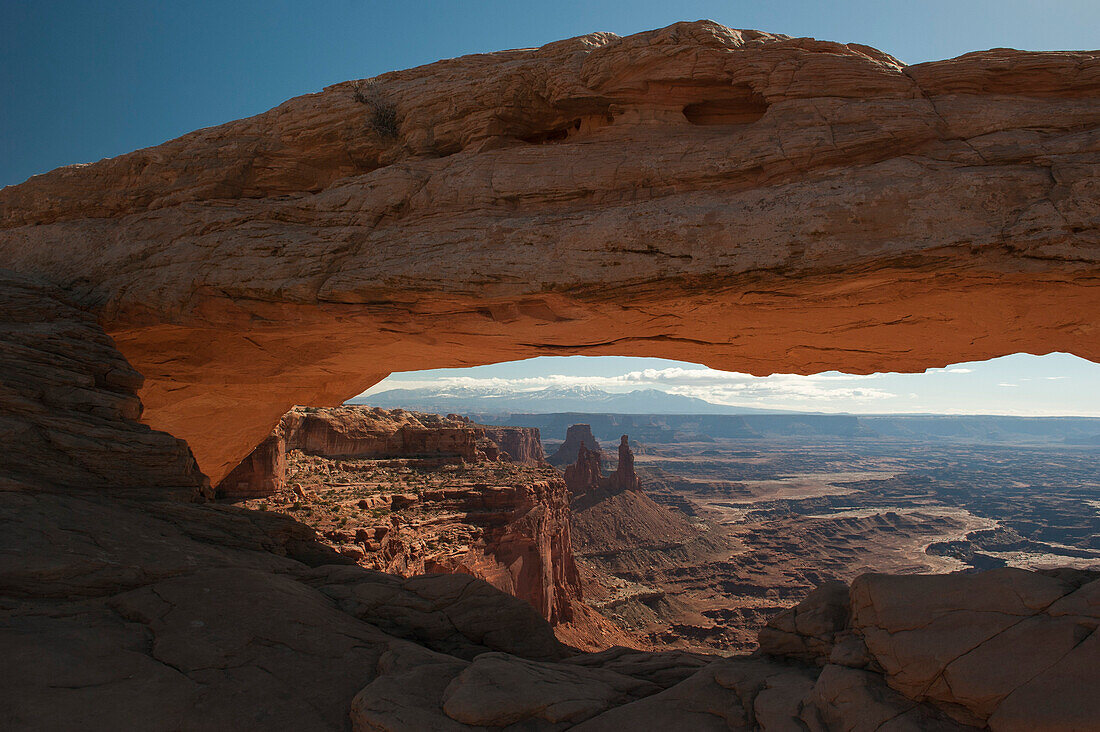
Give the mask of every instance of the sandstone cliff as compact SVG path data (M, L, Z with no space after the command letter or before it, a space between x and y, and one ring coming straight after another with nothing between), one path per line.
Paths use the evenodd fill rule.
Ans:
M65 168L0 191L0 256L19 276L3 277L3 428L8 436L0 468L0 551L0 723L14 729L346 729L379 730L533 727L544 729L959 729L970 723L998 731L1095 727L1100 580L1088 573L994 572L943 577L870 577L830 590L775 622L765 656L724 659L625 651L578 655L563 647L531 607L468 575L398 578L346 564L304 525L270 513L166 500L205 492L182 438L215 483L242 461L294 403L338 403L391 371L567 353L668 356L741 371L912 370L1015 352L1065 351L1100 360L1093 315L1099 308L1097 223L1099 54L994 50L908 68L875 49L724 28L702 21L623 38L598 33L533 49L455 59L297 98L267 113L99 163ZM380 134L372 119L392 108L397 134Z
M538 430L533 428L491 427L473 424L469 419L455 415L446 416L365 407L345 406L327 409L301 407L293 409L283 417L277 430L284 437L286 448L329 457L413 457L431 455L451 455L470 462L486 460L503 460L534 466L542 465L544 461Z
M481 578L499 589L529 602L543 617L554 623L570 622L581 593L571 550L568 490L553 470L498 462L464 463L453 458L376 458L334 459L292 451L289 455L286 487L270 497L243 504L286 513L317 529L327 543L362 566L404 576L428 573L462 573Z
M592 433L590 425L584 424L573 424L568 427L564 441L547 459L551 464L558 466L567 466L577 462L580 449L584 447L591 451L600 453L600 445Z
M509 461L532 466L542 466L546 461L538 428L479 426L487 439L498 447L500 451L500 457Z
M245 506L271 508L295 517L321 532L323 541L362 566L404 576L428 573L462 573L483 579L495 587L530 603L545 619L557 625L579 621L580 585L572 554L569 518L569 493L559 474L545 467L538 429L482 426L455 415L448 416L349 406L326 409L297 407L286 414L274 432L217 487L220 497L254 499Z
M604 479L602 472L602 453L597 449L589 449L584 444L580 444L577 449L575 463L565 466L564 475L565 481L571 493L575 497L599 490L600 486Z
M648 575L655 568L684 568L687 558L728 552L728 547L699 531L679 512L657 504L643 489L634 467L634 459L627 436L623 434L619 447L619 460L615 470L607 477L602 474L601 453L578 443L576 463L565 468L565 481L573 497L570 516L572 544L586 603L598 611L639 643L655 646L670 640L654 629L662 624L668 628L666 616L671 614L669 593ZM676 599L671 603L681 610ZM684 643L694 640L685 636Z
M145 422L187 441L204 471L216 484L259 443L293 404L338 404L391 372L573 353L666 356L744 372L908 371L1019 352L1065 351L1100 360L1092 313L1100 311L1100 242L1097 231L1100 53L997 50L909 67L872 48L723 27L703 20L630 36L596 33L528 49L452 59L298 97L256 117L204 129L155 147L87 165L66 167L0 191L0 257L10 268L57 284L96 315L144 381ZM381 113L395 122L383 135L374 122Z
M61 487L87 491L129 492L164 496L200 497L209 494L209 482L198 468L185 441L138 424L143 408L136 394L144 380L117 351L91 315L77 308L66 295L43 283L0 268L0 490L57 489Z
M268 496L274 494L285 486L286 467L286 442L279 428L261 443L215 487L214 494L216 498L247 498Z
M474 424L467 418L456 415L448 416L356 406L345 406L336 408L297 407L285 414L271 434L216 487L217 495L224 498L248 498L274 494L285 487L286 475L285 455L288 450L298 450L311 455L333 458L349 457L374 458L445 456L468 462L503 461L536 467L543 466L545 461L538 430L533 428L487 426Z

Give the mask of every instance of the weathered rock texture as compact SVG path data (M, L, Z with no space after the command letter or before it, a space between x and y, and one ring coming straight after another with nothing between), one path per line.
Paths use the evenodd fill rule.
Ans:
M639 491L641 487L634 465L634 456L629 446L628 435L622 435L618 449L618 462L616 468L611 474L604 476L602 472L602 453L598 448L590 449L582 442L578 444L576 462L565 469L565 482L576 499L590 494L611 495L628 491Z
M219 498L250 498L271 495L286 487L286 451L293 450L328 458L386 458L443 456L473 463L498 460L536 467L544 466L545 460L538 429L531 428L483 426L457 414L447 416L356 406L333 408L296 407L283 416L276 428L216 488Z
M1099 310L1100 53L993 50L909 67L868 46L798 39L697 21L622 38L599 32L530 49L464 57L327 88L251 118L201 130L162 145L101 162L59 169L0 192L0 257L10 268L55 282L95 312L144 381L145 422L186 440L215 484L261 441L292 404L337 404L394 370L467 365L550 354L622 354L673 357L746 372L914 370L1011 353L1065 351L1100 360L1094 313Z
M266 438L235 468L215 487L214 495L218 498L248 498L270 496L285 487L286 469L286 442L278 427L274 432Z
M531 606L467 575L433 575L406 580L356 567L318 541L310 528L280 515L185 501L204 485L183 443L135 422L142 408L133 391L141 382L92 318L71 306L49 286L5 273L0 279L1 417L6 438L0 464L0 595L0 728L26 730L346 729L351 699L364 684L378 678L381 658L428 667L440 657L452 662L499 650L532 660L553 661L569 655Z
M365 567L404 576L432 573L461 573L476 577L531 604L545 619L555 624L574 623L582 593L571 550L568 489L558 473L546 466L537 429L483 426L461 417L354 406L331 408L295 408L286 414L274 432L217 488L219 497L270 499L246 505L274 509L298 518L320 531L324 542ZM514 461L504 444L523 458ZM264 493L257 486L271 487Z
M861 669L882 675L888 686L906 699L932 703L959 722L995 730L1088 729L1100 724L1100 698L1093 692L1100 680L1100 633L1100 573L1070 569L1035 572L1006 567L975 575L862 575L848 589L838 582L818 589L798 606L775 617L760 634L760 651L825 666L818 685L828 676L858 678L850 669ZM825 693L824 700L842 707L842 698Z
M427 573L462 573L483 579L498 588L530 603L544 618L555 623L572 621L574 604L580 599L580 589L571 549L569 515L569 494L561 478L550 469L534 469L495 464L448 466L426 460L330 460L290 453L290 488L268 500L268 507L295 515L322 532L330 544L364 566L405 576Z
M565 481L573 496L580 496L599 489L604 477L602 471L602 452L597 449L590 449L583 444L578 445L576 461L572 464L565 467L564 472Z
M590 424L573 424L568 427L564 441L547 459L551 464L558 466L567 466L577 462L582 447L599 454L601 447L593 435Z
M401 730L401 710L416 708L428 728L455 729L523 723L547 729L608 730L634 729L769 730L1015 730L1092 729L1100 716L1095 690L1100 674L1095 663L1100 575L1073 571L1050 574L1004 569L976 575L922 576L865 575L851 586L827 586L776 619L761 637L762 654L710 661L690 654L629 652L621 649L549 663L529 663L498 652L433 670L431 684L415 685L406 673L404 689L384 678L367 685L354 700L352 715L356 729Z
M634 454L630 448L627 435L622 435L618 449L618 460L616 468L609 477L607 489L612 492L620 492L640 489L640 482L635 470Z
M465 461L503 460L538 468L545 463L538 429L523 427L492 427L474 424L459 415L443 416L357 406L344 406L335 408L296 407L285 414L271 434L216 486L217 498L244 499L271 495L286 488L286 450L301 450L310 455L333 458L385 458L441 456L458 458Z
M504 460L530 466L543 466L546 461L538 428L479 426L486 439L499 448L499 457Z
M457 415L448 416L356 406L345 406L328 409L302 407L293 409L283 417L276 431L282 434L288 449L329 457L418 457L439 455L452 456L471 462L504 460L538 467L545 463L538 430L533 428L492 427L474 424L467 418Z
M209 486L184 442L138 423L143 408L136 394L143 377L128 364L90 315L75 307L66 297L47 284L0 269L0 490L25 490L66 487L74 489L124 491L193 497L209 493Z

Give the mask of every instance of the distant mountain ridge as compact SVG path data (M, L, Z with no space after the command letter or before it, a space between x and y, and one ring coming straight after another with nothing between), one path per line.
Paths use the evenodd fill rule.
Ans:
M640 389L622 393L614 393L590 386L551 387L534 391L521 391L497 388L439 387L412 389L395 389L355 398L347 402L391 409L395 408L444 414L451 413L549 413L578 412L629 414L793 414L788 410L765 409L716 404L702 399L651 389Z
M723 439L821 438L846 440L877 439L971 442L985 444L1020 444L1049 442L1087 446L1100 444L1100 418L1080 417L1024 417L981 415L899 415L787 414L699 415L580 413L515 413L505 414L469 413L479 423L539 428L543 441L561 440L570 425L581 423L590 425L592 434L600 441L614 440L624 433L640 442L661 443Z

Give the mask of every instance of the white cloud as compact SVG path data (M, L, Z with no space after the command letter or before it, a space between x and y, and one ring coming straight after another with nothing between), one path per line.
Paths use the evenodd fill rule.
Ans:
M983 362L962 363L919 373L879 373L860 375L831 372L810 375L776 374L766 377L654 359L652 369L640 358L618 370L609 367L608 357L597 357L588 373L571 359L565 367L552 357L545 360L545 369L531 369L531 364L512 370L508 364L456 370L397 373L371 388L368 393L400 388L466 388L501 392L542 390L548 388L589 387L619 393L642 389L656 389L728 405L829 412L880 413L930 412L968 414L979 413L1100 416L1100 389L1073 389L1057 382L1072 377L1075 385L1100 383L1100 365L1074 358L1070 360L1019 355ZM945 373L975 376L967 379L940 379L927 377ZM1006 403L1004 389L1014 389L1010 405ZM553 373L557 369L569 369L567 374Z
M375 386L369 391L374 392L395 388L470 388L515 391L534 391L552 387L590 386L614 392L651 388L722 404L749 405L767 403L774 406L792 406L804 408L818 402L834 402L831 406L835 409L839 403L866 403L896 398L896 394L882 389L866 386L863 382L876 380L879 374L864 376L837 373L811 375L777 374L768 377L704 368L669 367L661 369L646 369L613 376L583 376L552 374L543 376L508 378L497 377L453 376L423 379L395 377Z

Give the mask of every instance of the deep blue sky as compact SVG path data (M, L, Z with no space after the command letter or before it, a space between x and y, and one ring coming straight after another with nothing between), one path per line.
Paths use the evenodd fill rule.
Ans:
M531 46L596 30L625 34L706 17L730 26L874 45L910 63L951 57L972 50L1003 46L1038 50L1100 48L1100 2L1096 0L980 0L804 2L653 0L522 2L366 2L362 0L222 2L0 0L0 187L65 164L88 162L162 142L189 131L261 112L293 96L316 91L329 84L469 53Z

